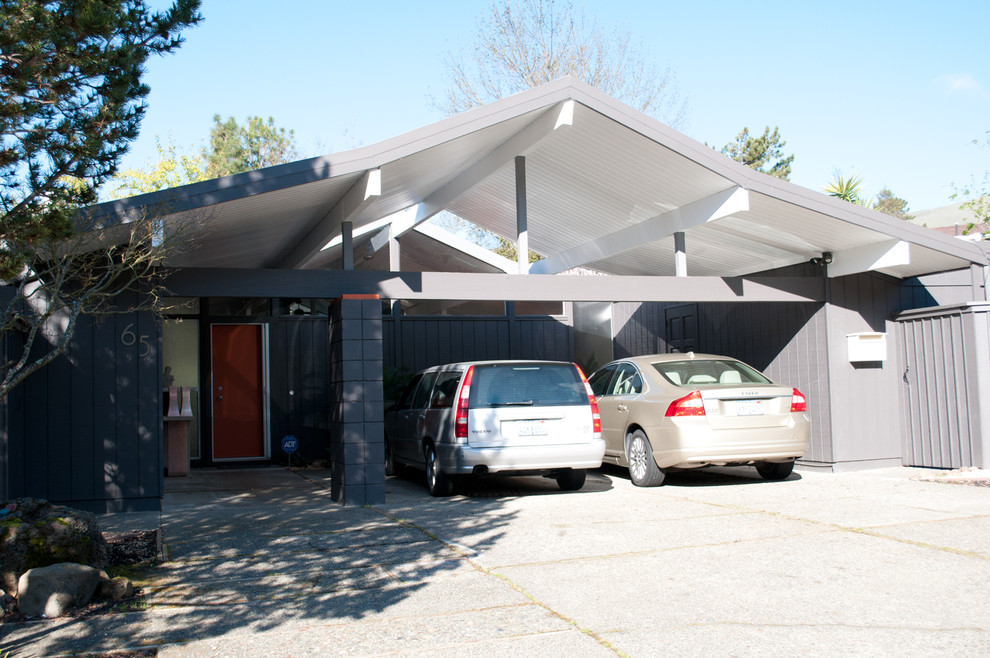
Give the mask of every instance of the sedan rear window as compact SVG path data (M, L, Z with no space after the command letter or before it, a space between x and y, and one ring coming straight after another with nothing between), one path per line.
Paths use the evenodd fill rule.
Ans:
M729 360L687 360L683 361L657 362L651 365L669 382L678 386L709 386L741 384L768 384L773 383L759 372L743 363Z
M560 406L589 404L588 395L574 365L568 364L522 364L504 365L476 365L470 393L470 404L471 408L507 406Z

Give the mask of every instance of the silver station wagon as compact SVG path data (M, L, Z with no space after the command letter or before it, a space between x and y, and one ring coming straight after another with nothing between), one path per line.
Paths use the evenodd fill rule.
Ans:
M585 483L587 469L600 467L605 449L595 398L583 373L574 363L535 361L490 361L452 364L428 368L415 375L396 405L386 413L386 473L392 475L407 466L425 470L429 494L441 496L452 494L454 479L460 476L503 475L542 475L554 478L562 490L579 490Z
M638 486L662 485L668 468L694 468L712 465L754 465L763 479L782 480L791 474L795 460L805 454L809 446L810 428L806 399L797 389L775 383L751 366L724 356L686 353L641 356L615 361L598 369L589 380L599 404L603 431L607 446L604 462L629 467L631 481Z

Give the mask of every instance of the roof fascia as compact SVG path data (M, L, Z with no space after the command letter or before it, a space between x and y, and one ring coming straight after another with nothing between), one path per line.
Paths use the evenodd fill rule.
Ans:
M99 228L126 222L128 217L150 206L167 208L169 214L193 210L330 178L361 173L479 130L571 98L574 82L572 78L563 78L553 82L447 118L382 142L351 150L218 178L95 205L90 208L92 217L98 220Z

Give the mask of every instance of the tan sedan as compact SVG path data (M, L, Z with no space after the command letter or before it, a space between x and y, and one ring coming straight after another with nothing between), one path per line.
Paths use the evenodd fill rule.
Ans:
M795 458L802 457L809 447L810 425L805 397L795 388L776 384L754 368L729 357L689 353L640 356L614 361L597 370L589 380L598 402L606 448L604 462L629 467L632 482L638 486L657 486L663 483L668 468L694 468L712 465L754 465L763 479L782 480L791 474Z

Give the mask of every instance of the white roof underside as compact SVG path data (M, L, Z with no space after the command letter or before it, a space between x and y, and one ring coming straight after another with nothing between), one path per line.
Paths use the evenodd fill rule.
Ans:
M95 209L112 220L151 204L167 204L172 217L192 217L202 228L193 247L170 264L181 267L339 269L342 248L318 249L340 233L341 221L351 221L356 235L370 224L415 204L436 205L510 240L516 233L516 178L513 156L525 155L529 240L531 250L549 257L596 242L674 210L738 188L747 192L749 208L707 221L692 219L684 230L689 276L738 276L805 262L830 251L841 273L872 270L902 278L985 263L983 252L971 244L754 172L578 81L563 79L372 146L104 204ZM674 275L674 241L662 218L653 221L662 236L658 240L626 242L602 259L584 259L579 265L616 275ZM410 230L403 239L409 269L495 271L490 265L454 253L431 238ZM372 249L371 234L355 238L355 261L364 268L388 269L388 259ZM362 198L368 170L380 169L381 194ZM571 124L554 128L554 121L566 101L574 101Z

